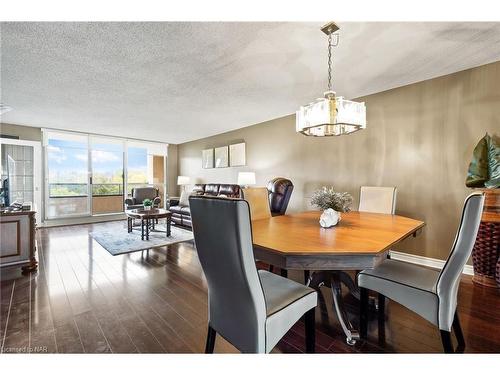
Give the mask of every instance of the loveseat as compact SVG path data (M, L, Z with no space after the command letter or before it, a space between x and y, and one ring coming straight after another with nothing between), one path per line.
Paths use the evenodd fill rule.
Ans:
M191 195L223 196L235 198L241 197L240 185L230 184L195 184L191 193ZM172 212L172 216L171 221L177 225L179 225L191 228L192 225L190 209L188 205L181 205L180 202L171 202L171 206L169 207L169 211Z

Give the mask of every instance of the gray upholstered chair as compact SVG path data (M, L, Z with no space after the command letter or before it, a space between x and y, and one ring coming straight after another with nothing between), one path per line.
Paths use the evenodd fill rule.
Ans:
M161 202L161 198L159 196L159 190L154 187L139 187L137 188L133 188L131 192L131 197L125 200L125 209L134 209L143 207L143 202L145 199L149 199L153 201L153 207L159 207Z
M209 307L208 330L206 349L207 354L213 352L217 332L238 349L246 353L268 353L291 327L305 314L307 352L314 352L315 320L314 316L317 303L317 294L313 289L263 270L257 271L253 255L252 234L248 203L242 199L201 196L190 196L190 204L193 230L197 252L208 284Z
M484 193L472 193L465 201L461 221L449 257L441 271L399 261L388 259L372 270L365 270L358 274L358 284L360 288L361 303L360 326L360 337L366 337L367 331L367 318L368 290L372 290L397 302L418 314L439 328L441 335L444 351L448 353L454 351L451 339L451 331L453 327L458 343L457 351L463 351L465 344L456 309L457 303L457 296L462 270L471 253L479 227L484 203Z

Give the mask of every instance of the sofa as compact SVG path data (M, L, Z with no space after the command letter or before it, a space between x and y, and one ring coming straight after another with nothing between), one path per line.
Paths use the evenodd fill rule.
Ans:
M223 196L228 197L237 198L241 197L240 185L230 184L196 184L193 188L191 195ZM170 201L170 205L169 210L172 214L171 220L174 224L190 228L192 227L191 215L189 206L180 205L179 200Z
M267 184L267 188L269 195L269 202L272 216L284 215L286 211L293 189L293 184L289 179L278 177L273 179ZM233 184L195 184L191 194L197 195L224 196L235 198L242 198L240 186ZM192 228L192 223L190 209L188 205L181 205L178 199L173 199L169 201L169 209L172 213L171 221L177 225Z

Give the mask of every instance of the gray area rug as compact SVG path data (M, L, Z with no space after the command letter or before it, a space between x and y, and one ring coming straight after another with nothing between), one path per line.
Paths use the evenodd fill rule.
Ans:
M124 226L122 230L103 230L91 232L89 235L101 245L106 250L113 255L119 255L173 244L193 240L193 234L191 231L179 228L171 225L171 236L167 237L165 232L150 232L149 240L141 240L141 230L134 229L131 233L127 233L127 228ZM165 226L157 223L156 228L163 231L165 230Z

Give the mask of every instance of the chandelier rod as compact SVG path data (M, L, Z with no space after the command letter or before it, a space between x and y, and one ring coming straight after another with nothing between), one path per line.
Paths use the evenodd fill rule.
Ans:
M332 55L331 51L332 47L332 36L331 32L328 36L328 91L332 91L331 81L332 79L332 73L331 75L332 69L331 70L332 60L331 62Z

